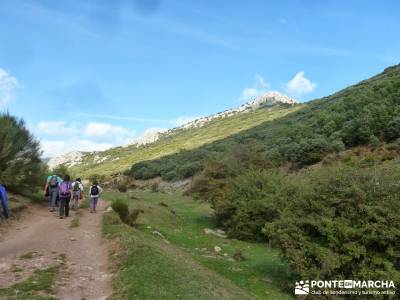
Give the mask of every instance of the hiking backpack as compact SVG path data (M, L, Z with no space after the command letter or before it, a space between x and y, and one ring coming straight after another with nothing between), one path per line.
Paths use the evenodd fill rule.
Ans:
M74 184L73 189L74 192L76 192L80 190L79 182L77 180Z
M91 188L90 193L92 196L96 196L99 195L99 190L97 186L98 185L93 185Z
M51 187L56 187L58 186L58 182L57 177L56 175L53 175L50 180L50 182L49 182Z
M70 187L70 183L68 182L62 182L60 186L60 195L63 196L69 196L70 194L70 190L69 192Z

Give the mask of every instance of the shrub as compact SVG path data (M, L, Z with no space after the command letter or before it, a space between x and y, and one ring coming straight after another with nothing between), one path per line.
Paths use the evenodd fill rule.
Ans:
M398 164L389 162L377 167L361 168L357 166L350 167L345 165L327 167L314 170L309 174L304 172L291 180L296 180L298 192L292 195L278 218L264 226L264 232L273 245L279 248L287 260L290 268L293 273L301 278L332 279L356 278L360 280L393 280L398 282L400 278L400 220L398 212L400 208L400 168Z
M162 175L162 179L166 181L171 181L175 180L179 178L178 173L174 170L172 171L168 171L170 172L164 173Z
M279 218L280 212L287 203L289 187L285 176L277 172L271 171L249 170L235 179L233 191L228 202L232 205L229 209L231 215L226 219L225 224L229 235L241 239L252 239L263 240L262 229L266 222L272 222Z
M396 116L398 117L393 118L387 125L385 129L385 135L386 139L390 141L395 139L400 138L400 117Z
M111 205L112 209L119 215L120 219L125 223L129 215L129 210L128 206L125 201L121 200L123 199L118 199L114 201L113 201Z

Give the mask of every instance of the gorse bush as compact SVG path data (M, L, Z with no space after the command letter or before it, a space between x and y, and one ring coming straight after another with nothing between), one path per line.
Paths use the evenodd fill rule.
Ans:
M400 167L399 161L382 164L378 167L356 168L344 165L321 168L310 172L303 172L291 180L296 182L297 192L292 193L285 205L278 205L277 209L281 210L280 217L266 223L263 231L267 238L272 241L274 246L278 247L288 261L291 271L300 278L333 279L345 279L352 278L362 280L393 280L398 283L400 279L400 217L398 213L400 206Z
M0 183L7 186L11 190L18 193L35 190L38 186L43 184L47 172L47 168L40 158L41 153L39 143L28 130L25 125L24 121L18 119L6 113L0 113Z
M118 200L113 201L111 205L112 209L119 215L121 220L125 223L129 215L129 208L127 204L124 200L120 199L116 199Z
M252 239L263 240L262 229L266 222L272 222L279 218L280 212L285 206L288 200L291 196L288 181L285 176L276 171L269 171L252 169L239 176L234 180L232 192L227 200L230 204L230 208L226 213L229 217L225 220L224 224L227 229L230 236L242 239Z
M144 212L143 210L139 209L134 209L130 212L129 207L125 200L120 199L116 199L116 200L112 202L111 206L114 211L118 214L121 221L126 224L130 226L134 226L140 214Z

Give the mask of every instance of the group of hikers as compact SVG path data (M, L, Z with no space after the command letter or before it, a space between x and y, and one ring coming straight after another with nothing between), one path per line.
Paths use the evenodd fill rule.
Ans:
M59 209L59 218L62 219L69 216L69 212L70 208L76 210L82 205L84 189L81 178L78 178L74 181L71 180L69 175L64 175L62 178L58 175L48 175L44 189L45 196L48 197L50 202L49 211L53 213L58 205ZM103 190L95 179L90 186L89 191L89 199L90 213L96 213L97 204L101 193Z
M84 196L83 197L84 187L80 178L78 178L74 181L71 180L69 175L64 175L62 178L58 175L51 175L47 177L44 189L45 197L49 197L50 204L49 209L50 212L54 212L57 206L59 209L59 218L62 219L69 216L69 212L70 208L77 210L82 204ZM97 209L97 205L100 195L103 190L95 179L91 184L89 190L89 199L90 213L96 213ZM0 184L0 201L4 219L9 219L9 210L7 200L7 193L5 187Z

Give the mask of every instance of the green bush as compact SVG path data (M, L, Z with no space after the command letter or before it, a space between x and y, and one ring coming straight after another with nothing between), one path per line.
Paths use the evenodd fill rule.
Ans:
M120 218L124 223L126 222L129 215L129 209L127 204L124 200L120 199L116 199L116 200L112 202L111 206L114 211L118 214Z
M400 279L400 217L398 213L400 209L400 168L398 161L386 163L378 167L363 168L343 165L326 167L314 170L309 173L303 172L290 180L295 181L297 192L293 193L281 210L280 217L271 222L267 222L264 228L264 233L274 246L279 248L289 263L291 271L300 278L313 278L321 280L355 278L362 280L393 280L398 283Z
M255 170L249 170L235 179L233 191L228 201L230 205L226 214L231 213L224 224L227 228L229 236L241 239L263 240L262 229L266 222L272 222L279 218L280 212L285 206L289 197L294 195L289 193L292 191L289 187L289 183L285 176L275 171Z
M172 171L170 171L166 173L164 173L161 175L163 180L167 181L171 181L175 180L179 177L177 172L174 170Z

